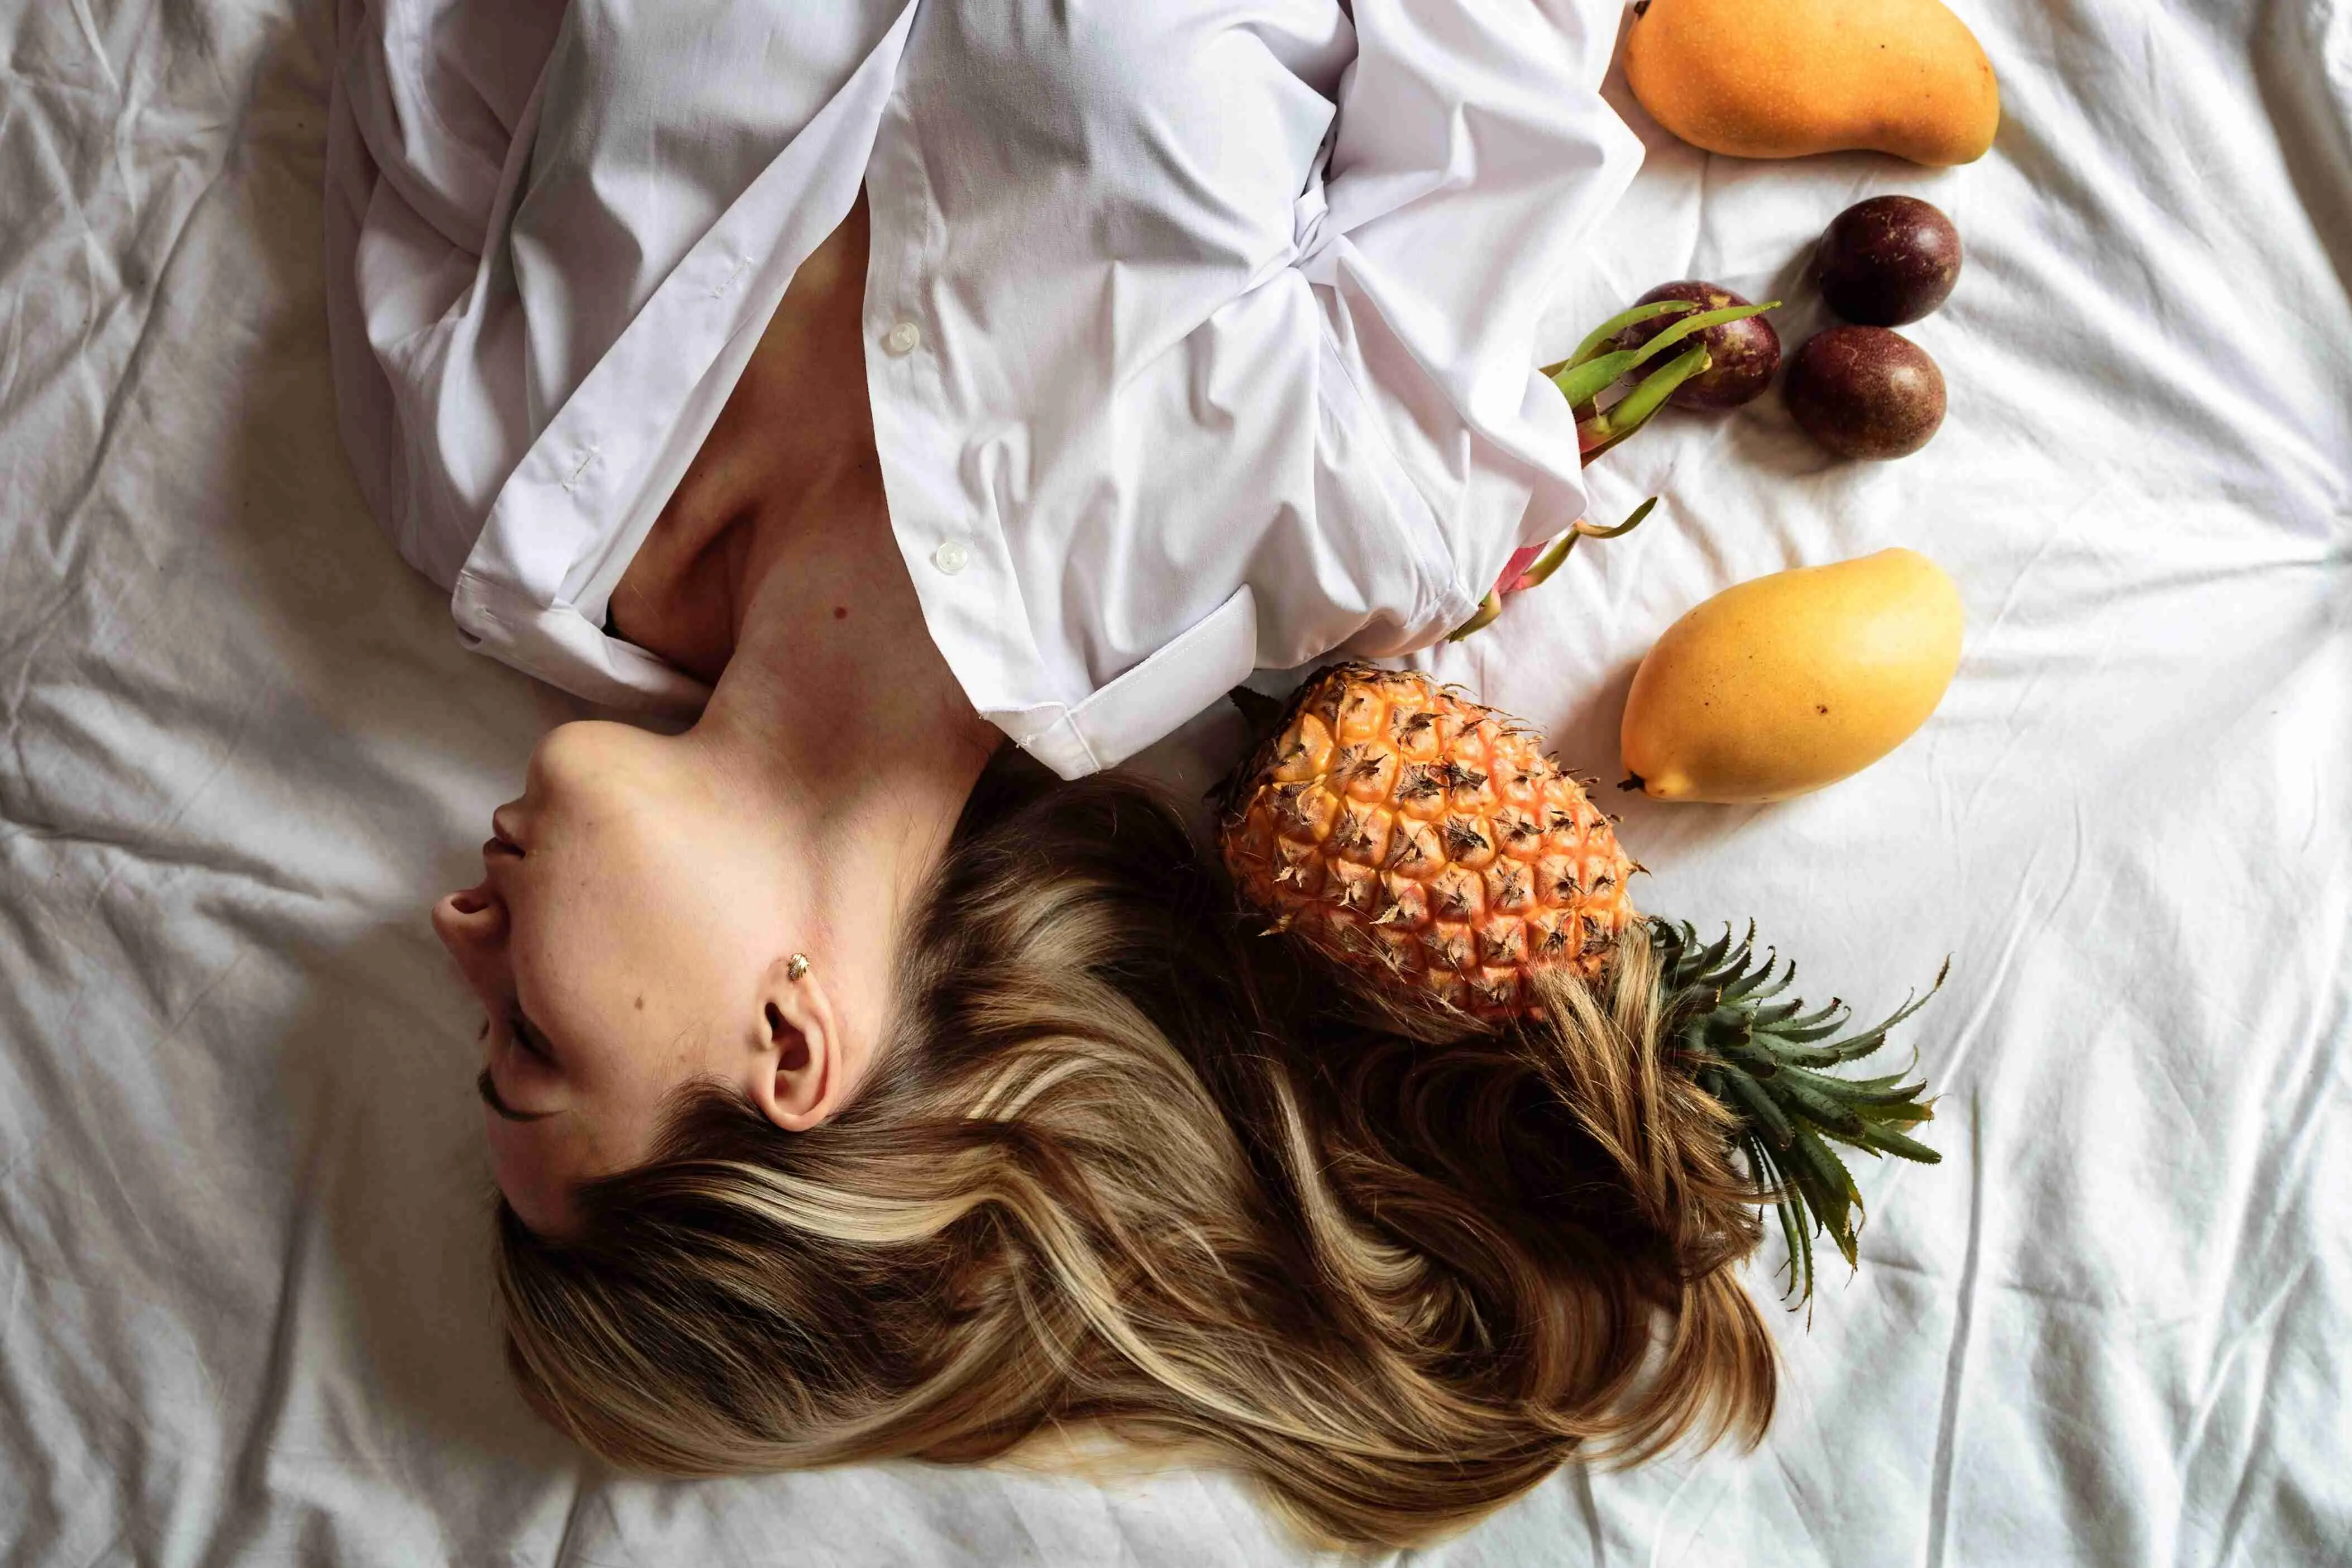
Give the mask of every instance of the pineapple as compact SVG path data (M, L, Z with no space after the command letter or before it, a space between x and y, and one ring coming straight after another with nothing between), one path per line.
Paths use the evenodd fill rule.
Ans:
M1757 1202L1776 1205L1788 1247L1790 1294L1809 1299L1813 1286L1811 1235L1824 1229L1852 1266L1861 1213L1859 1188L1831 1144L1933 1164L1940 1156L1906 1133L1933 1113L1906 1073L1853 1080L1826 1070L1872 1054L1934 989L1870 1028L1836 1039L1848 1016L1840 1003L1809 1012L1786 993L1795 966L1753 956L1753 931L1703 946L1688 925L1637 915L1625 885L1635 869L1606 817L1525 726L1421 675L1348 662L1319 672L1284 707L1243 690L1234 699L1267 734L1224 790L1222 853L1239 896L1272 925L1407 1007L1474 1027L1503 1027L1541 1013L1529 974L1552 968L1599 982L1623 936L1640 921L1659 957L1660 1015L1677 1065L1730 1113L1731 1141L1757 1183Z
M1417 674L1346 663L1323 672L1305 691L1245 775L1253 790L1223 835L1225 863L1244 898L1328 957L1386 980L1392 976L1444 1005L1490 1021L1514 1016L1533 1003L1522 982L1528 969L1561 965L1592 980L1635 915L1626 886L1634 868L1604 816L1524 727Z

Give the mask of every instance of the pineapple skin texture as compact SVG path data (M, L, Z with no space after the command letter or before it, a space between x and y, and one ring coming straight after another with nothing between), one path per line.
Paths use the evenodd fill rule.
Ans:
M1221 848L1241 898L1303 942L1410 1005L1432 1005L1496 1022L1536 1010L1528 974L1557 967L1593 980L1636 915L1625 885L1634 868L1607 818L1524 726L1420 675L1347 663L1320 673L1301 692L1230 794Z

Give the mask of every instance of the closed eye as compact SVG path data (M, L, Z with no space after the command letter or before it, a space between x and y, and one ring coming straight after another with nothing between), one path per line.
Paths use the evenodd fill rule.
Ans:
M519 1005L510 1007L508 1018L509 1028L513 1038L528 1054L551 1069L558 1068L559 1064L553 1051L543 1036L523 1013Z
M494 1113L506 1120L516 1122L530 1122L544 1119L553 1112L528 1112L516 1110L506 1103L499 1093L490 1069L485 1066L477 1078L478 1092L484 1102Z

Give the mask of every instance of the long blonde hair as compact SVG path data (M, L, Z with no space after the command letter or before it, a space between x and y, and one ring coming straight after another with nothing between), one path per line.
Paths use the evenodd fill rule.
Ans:
M1219 877L1167 803L1130 781L1042 782L1003 766L977 793L908 942L898 1026L860 1098L825 1126L784 1133L734 1094L697 1087L677 1104L656 1158L581 1190L577 1235L542 1238L500 1206L498 1260L511 1365L530 1400L554 1424L623 1467L701 1476L903 1458L986 1461L1056 1434L1100 1434L1243 1470L1310 1537L1337 1544L1411 1544L1459 1526L1530 1488L1571 1455L1633 1461L1684 1438L1759 1437L1775 1398L1770 1340L1732 1268L1758 1242L1755 1188L1735 1168L1727 1112L1666 1062L1647 944L1631 940L1603 992L1552 983L1546 1022L1446 1040L1413 1038L1403 1020L1367 1022L1332 982L1237 921Z

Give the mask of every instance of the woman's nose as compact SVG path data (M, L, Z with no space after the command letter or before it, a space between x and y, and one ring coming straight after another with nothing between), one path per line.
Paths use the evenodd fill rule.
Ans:
M496 985L491 972L505 943L508 921L505 906L487 884L445 895L432 909L431 921L436 932L474 988L486 994Z

